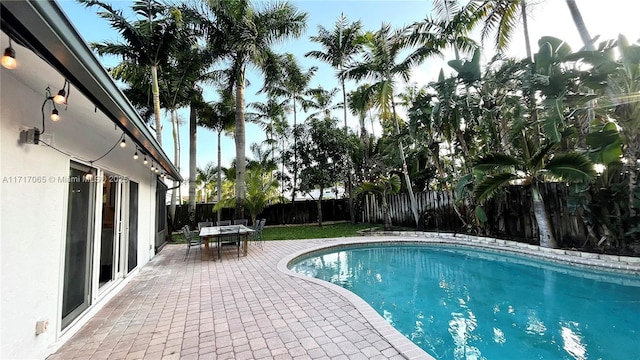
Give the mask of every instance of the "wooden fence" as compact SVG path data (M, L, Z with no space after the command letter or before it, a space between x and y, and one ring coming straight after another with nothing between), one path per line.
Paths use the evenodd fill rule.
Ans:
M530 191L522 186L510 186L505 188L501 194L483 206L488 219L479 234L503 238L515 239L532 243L538 243L538 229L534 215ZM465 204L456 204L454 194L449 191L415 193L421 227L426 230L431 230L460 233L470 231L472 226L465 228L465 224L474 221L473 210ZM568 188L565 184L549 183L541 186L541 190L553 227L554 234L561 247L581 247L586 239L586 231L582 221L570 213L567 206ZM398 194L387 197L393 226L415 227L408 194ZM380 200L372 195L367 195L361 205L361 221L372 223L383 223L383 214Z
M264 211L258 215L258 219L263 218L267 220L266 225L287 224L299 224L314 223L318 221L318 210L316 201L297 201L293 203L276 204L266 207ZM179 229L188 223L191 227L202 221L216 221L217 215L213 208L214 204L208 203L198 203L196 206L195 223L190 225L189 220L188 205L184 204L176 206L175 220L173 225L173 229ZM322 201L322 215L323 221L338 221L349 220L350 217L347 199L331 199ZM234 209L229 208L227 209L222 209L221 220L229 220L233 219L234 213ZM245 210L245 217L250 219L249 213Z
M531 195L529 190L522 186L510 186L503 189L501 194L483 206L488 220L477 234L523 241L531 243L538 243L538 230L533 211ZM425 230L461 233L465 233L478 228L464 225L474 221L473 209L464 204L456 204L454 194L448 191L415 193L421 226ZM582 247L586 238L586 231L582 220L570 213L567 206L568 186L558 183L542 184L540 189L553 226L554 234L561 247ZM300 201L295 203L275 204L267 207L258 217L267 219L267 225L316 223L318 219L317 201ZM416 227L407 193L387 196L393 226ZM355 203L357 220L366 223L383 223L382 205L379 199L372 195L367 195ZM347 199L332 199L322 201L323 221L341 221L350 219ZM192 226L199 221L215 220L217 215L213 210L213 204L196 204L196 222ZM176 218L173 229L178 229L189 223L188 205L184 204L176 207ZM233 219L235 209L222 209L222 220Z

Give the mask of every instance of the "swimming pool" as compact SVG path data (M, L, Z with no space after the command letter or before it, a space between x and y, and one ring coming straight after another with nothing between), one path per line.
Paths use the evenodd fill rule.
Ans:
M437 359L635 359L640 355L640 277L574 268L520 256L465 248L436 245L377 245L336 249L310 255L295 261L289 268L293 271L328 281L348 289L363 299L401 333Z

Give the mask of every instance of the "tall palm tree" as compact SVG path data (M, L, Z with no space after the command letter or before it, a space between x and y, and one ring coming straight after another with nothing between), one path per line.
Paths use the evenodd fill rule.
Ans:
M276 127L278 123L286 121L285 116L285 112L287 108L287 100L278 102L278 100L273 96L269 96L266 102L253 102L247 106L255 111L247 114L251 116L251 121L258 124L265 132L267 138L264 142L271 148L269 152L272 158L272 160L275 164L276 150L278 143L276 138L277 134ZM270 179L273 180L273 172L272 170Z
M208 103L201 104L198 115L200 120L200 125L213 130L217 132L217 197L219 203L222 199L222 183L221 150L221 136L223 131L230 131L234 126L235 118L235 103L233 94L225 91L219 91L220 101L212 104ZM217 221L221 220L221 214L219 211L217 215Z
M303 111L316 110L307 116L307 121L320 115L322 119L327 119L331 118L331 112L334 110L341 109L344 104L334 104L333 100L338 90L337 87L331 90L327 90L320 86L317 88L309 89L307 93L309 97L303 104Z
M416 22L409 27L411 31L410 40L414 45L420 46L424 45L433 47L436 46L442 49L452 47L454 51L455 59L460 60L460 52L469 53L479 46L475 42L469 35L477 21L473 17L471 12L463 11L450 0L443 0L443 4L434 3L434 8L440 17L436 19L427 18L420 22Z
M318 35L312 36L309 39L320 44L323 50L317 50L306 53L304 57L311 57L329 64L337 71L337 75L340 81L342 89L344 109L343 113L344 117L344 126L347 127L347 94L345 88L345 79L343 75L343 70L347 68L351 63L354 57L358 54L362 47L360 37L362 34L362 26L359 20L351 24L342 13L331 31L320 25L318 27Z
M498 52L502 53L507 49L517 26L518 18L520 16L522 20L524 35L526 54L528 59L532 58L528 22L528 9L526 0L471 0L462 11L467 13L465 17L469 22L473 26L481 22L484 23L481 30L481 37L482 41L486 40L493 32L495 37L495 47Z
M76 0L81 4L87 7L98 7L103 10L97 13L102 18L107 19L111 25L123 38L124 42L113 42L107 41L100 43L92 43L91 47L100 55L116 55L131 63L149 70L151 75L151 85L155 123L156 138L159 144L162 145L162 126L160 110L160 93L158 81L158 69L166 64L176 48L176 33L182 20L180 11L162 4L154 0L136 0L132 6L133 12L141 17L131 22L125 18L122 11L114 8L109 4L98 0Z
M293 116L293 128L296 129L298 124L297 119L297 104L305 102L304 95L307 93L308 87L318 67L312 67L306 70L302 69L298 62L292 54L288 53L281 56L275 67L277 71L267 75L266 84L263 90L267 91L271 96L284 97L290 99ZM295 201L298 171L297 166L297 160L298 154L294 151L294 157L292 202ZM298 140L297 132L294 130L294 149Z
M364 95L367 91L368 85L360 85L357 89L353 91L348 94L348 106L353 115L357 116L359 120L360 132L361 140L366 149L368 145L368 138L367 131L365 125L367 114L373 106L371 99L367 99Z
M318 27L318 35L310 37L311 41L321 44L322 50L309 51L305 56L315 58L329 64L335 69L341 84L343 100L343 116L345 133L347 130L347 95L345 87L345 78L343 72L351 64L354 57L359 53L362 48L362 26L360 21L350 22L349 22L342 12L340 16L336 21L332 30L329 30L320 25ZM346 189L348 194L349 208L351 221L355 223L355 213L353 207L351 168L351 166L345 168L347 172L347 176Z
M286 39L300 36L306 28L307 14L299 12L296 7L286 2L281 2L266 4L260 8L254 6L247 0L230 1L222 0L208 0L209 7L216 20L216 29L211 39L215 39L215 46L224 51L225 55L223 59L230 65L224 73L228 89L235 88L236 105L235 128L235 139L237 166L236 170L237 174L236 191L238 198L236 205L236 218L244 217L243 199L245 192L245 100L246 72L247 66L253 66L264 73L277 57L271 49L271 46Z
M400 129L395 103L395 96L398 78L408 81L412 67L421 62L427 57L439 53L438 49L425 46L419 48L401 60L398 59L410 45L408 41L404 30L393 31L390 25L384 23L379 31L368 36L371 43L367 44L368 50L363 54L361 63L356 64L345 71L343 75L347 78L358 80L366 79L373 82L363 95L367 99L376 99L377 106L384 110L391 108L392 117L395 133L398 137L398 149L406 185L416 226L420 227L420 216L418 212L417 205L408 171L402 140L399 139Z

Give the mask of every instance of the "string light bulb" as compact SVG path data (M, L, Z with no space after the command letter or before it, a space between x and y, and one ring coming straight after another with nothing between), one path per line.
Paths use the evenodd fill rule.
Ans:
M52 121L56 122L60 120L60 118L58 110L54 107L54 108L51 113L50 118Z
M139 158L138 151L137 147L136 150L136 151L133 156L133 159L136 160Z
M9 39L9 47L5 48L4 53L2 59L2 66L8 69L15 69L17 65L15 58L16 55L14 50L11 44L11 39Z
M146 164L144 165L148 164L148 161L146 155L144 157L143 164Z
M67 102L67 92L65 88L69 89L69 84L68 80L65 79L65 83L64 83L62 88L58 91L57 95L53 97L54 102L58 104L66 104Z
M155 167L154 168L154 163L152 162L151 166L151 170L154 171Z
M125 148L126 146L126 140L124 136L121 142L120 141L120 146L121 148Z

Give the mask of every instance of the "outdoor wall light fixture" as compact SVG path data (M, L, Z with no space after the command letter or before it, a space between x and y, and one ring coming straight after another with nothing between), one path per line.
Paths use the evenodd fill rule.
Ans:
M50 119L55 122L59 121L60 117L57 109L53 100L54 99L51 95L51 91L48 86L45 90L45 99L41 107L42 121L42 130L37 130L34 136L34 143L38 145L40 135L45 134L45 113L44 109L46 104L50 101L53 108L50 115Z
M67 100L70 93L70 85L69 81L65 79L62 89L59 90L57 94L52 100L58 104L67 104Z
M5 48L4 53L2 59L2 66L8 69L15 69L17 65L17 63L15 59L16 54L11 44L11 40L9 37L9 47Z

